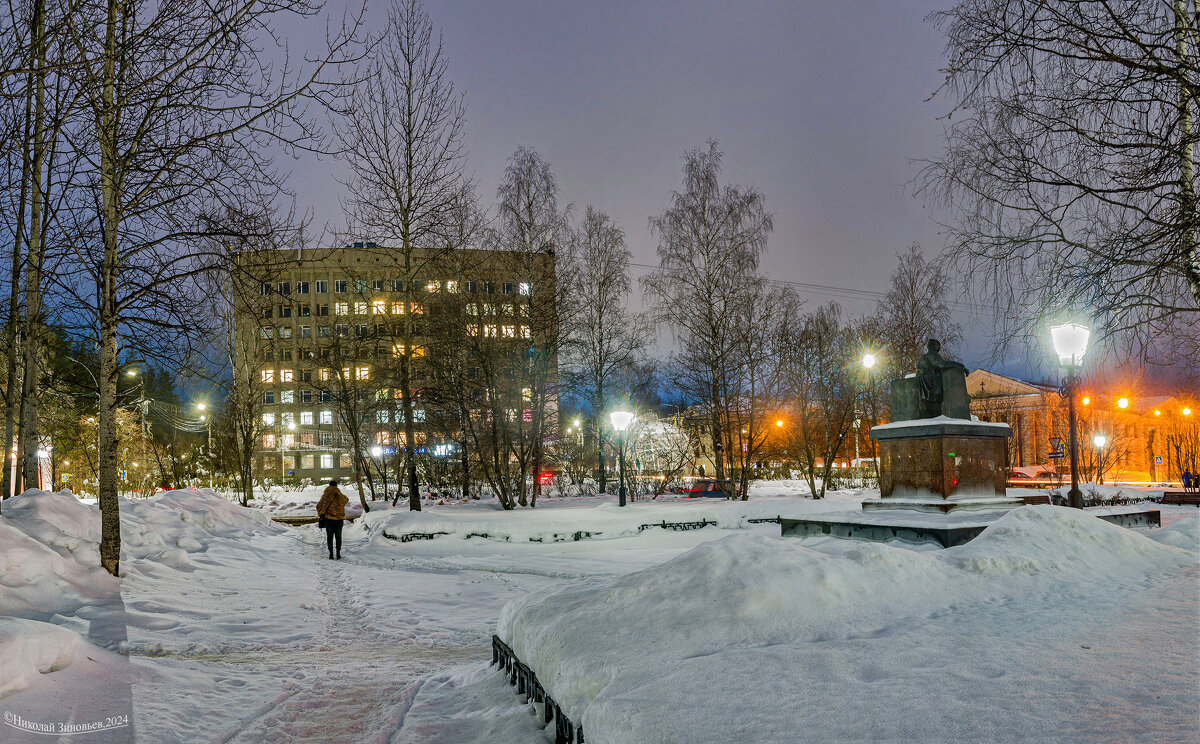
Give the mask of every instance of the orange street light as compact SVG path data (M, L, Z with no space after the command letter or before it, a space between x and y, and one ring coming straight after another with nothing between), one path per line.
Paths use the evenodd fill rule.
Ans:
M1082 405L1086 406L1090 404L1090 398L1086 396L1084 396L1081 400Z
M1129 399L1126 397L1120 397L1116 402L1117 408L1125 409L1129 407L1130 403Z
M1192 412L1190 408L1185 407L1182 411L1182 415L1187 416L1191 415Z
M1154 415L1159 416L1161 415L1161 411L1157 409L1155 410L1154 411Z
M781 419L779 419L775 422L777 427L783 427L785 422Z

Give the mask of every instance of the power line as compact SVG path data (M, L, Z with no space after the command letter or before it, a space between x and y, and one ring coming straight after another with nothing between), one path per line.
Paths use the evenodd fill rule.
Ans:
M803 282L782 279L766 278L771 283L790 286L806 293L837 297L844 299L879 302L885 298L887 293L873 290L857 289L817 283ZM946 304L955 310L970 314L996 317L993 312L972 304L955 301L947 301ZM658 270L659 266L631 262L629 266L650 270Z

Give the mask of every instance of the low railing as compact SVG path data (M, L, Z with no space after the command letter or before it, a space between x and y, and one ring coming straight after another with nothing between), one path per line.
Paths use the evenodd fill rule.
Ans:
M665 520L659 523L645 524L640 525L639 532L656 527L664 529L669 529L677 531L686 531L700 529L707 526L717 526L717 522L705 520L688 522L667 522Z
M493 635L492 644L492 664L497 666L507 674L509 684L514 685L518 694L526 696L529 701L543 706L543 716L546 722L555 724L555 744L584 744L584 735L582 727L574 724L563 713L560 707L546 692L533 670L519 660L511 648L497 636Z
M745 522L752 524L772 523L777 524L781 524L781 516L775 516L777 517L755 518L748 518Z

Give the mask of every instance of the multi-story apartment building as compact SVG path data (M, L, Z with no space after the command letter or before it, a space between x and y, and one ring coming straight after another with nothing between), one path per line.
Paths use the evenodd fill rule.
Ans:
M464 453L502 435L490 423L494 415L519 436L556 419L557 339L554 254L462 249L405 256L373 243L356 243L339 249L254 251L242 254L233 333L240 339L234 358L236 377L252 388L245 397L256 405L257 443L254 465L256 479L290 483L319 480L398 466L407 446L430 466L438 459L468 465ZM526 437L540 447L545 433L539 430Z

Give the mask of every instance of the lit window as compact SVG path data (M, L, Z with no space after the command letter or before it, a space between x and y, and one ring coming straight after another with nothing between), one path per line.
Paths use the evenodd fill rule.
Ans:
M275 442L275 434L264 434L262 438L262 445L264 449L274 449L276 445Z
M387 410L377 410L376 421L378 423L390 423L390 412Z
M303 455L301 458L301 469L314 469L314 455Z
M532 393L531 388L522 388L522 396L525 401L532 401Z
M372 303L372 314L379 315L386 314L387 308L387 304L385 300L374 300Z
M532 288L532 284L528 282L523 282L519 284L519 294L523 296L527 296L531 295Z
M521 338L526 339L531 338L530 326L526 325L522 325L520 328L520 334Z
M425 422L425 411L422 409L415 409L413 412L413 418L414 422Z
M458 293L459 289L457 281L453 280L448 280L446 283L446 291L449 293Z
M355 380L369 380L369 368L364 366L362 367L356 367L355 374Z
M300 424L305 425L313 425L313 415L312 411L300 412Z
M512 325L503 325L502 328L503 336L506 338L515 338L515 327Z
M484 326L484 336L493 338L497 336L498 331L498 327L493 324L489 324Z
M266 369L261 371L261 381L264 383L270 383L274 381L274 370Z
M394 315L404 315L404 302L391 302L391 313Z
M290 433L286 433L288 434L283 434L281 440L283 448L295 448L295 435Z
M503 307L503 315L511 318L514 314L514 305L510 304L504 304Z
M321 454L320 457L320 467L323 469L330 469L334 467L332 454Z
M335 315L347 315L349 312L349 307L348 303L344 302L336 302L335 305Z
M345 468L351 467L352 462L349 454L344 453L339 455L339 463L340 467Z
M426 292L431 293L436 293L440 291L441 287L441 281L429 281L425 286Z
M522 317L530 317L530 307L527 305L521 305L519 311L519 315Z
M479 313L479 309L477 303L468 303L465 307L465 311L467 315L473 316L477 316Z
M363 315L367 314L368 310L368 306L366 302L362 301L356 301L354 304L354 311L356 315Z
M496 316L496 306L487 302L482 305L483 315L488 316Z
M318 379L322 381L326 381L330 380L330 368L320 368L318 371Z
M282 412L280 415L280 423L285 426L292 425L294 421L293 412Z
M280 381L285 383L292 382L294 378L292 369L279 369L280 377Z
M468 335L473 337L479 335L480 326L477 324L467 324L466 329Z
M263 425L268 426L273 426L275 423L275 415L272 413L263 413L262 416L262 421Z
M411 302L411 312L414 314L423 314L424 312L423 305L419 302Z
M332 411L328 410L324 410L320 412L319 417L320 424L326 425L333 423L332 415Z
M390 435L388 431L381 431L376 433L375 440L377 444L382 445L390 445Z

